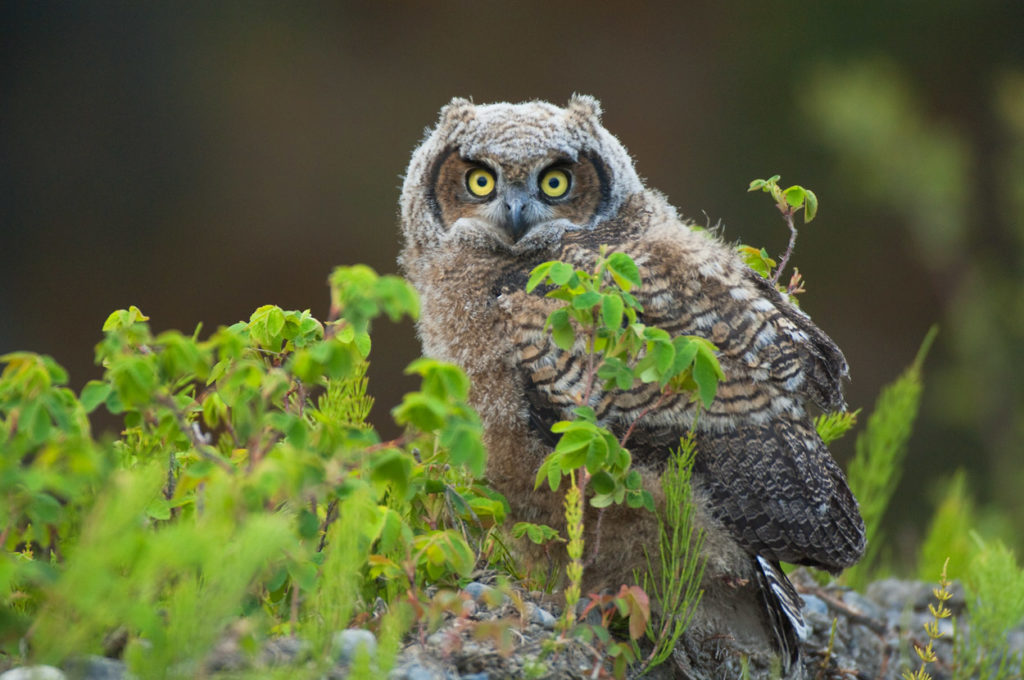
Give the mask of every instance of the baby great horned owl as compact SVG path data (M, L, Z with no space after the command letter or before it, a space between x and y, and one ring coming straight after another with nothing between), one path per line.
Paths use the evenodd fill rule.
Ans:
M779 567L780 560L838 572L858 560L865 546L863 521L844 477L817 434L805 405L832 410L844 408L840 382L848 370L837 345L724 244L682 221L662 195L643 186L624 147L601 125L599 103L591 97L574 96L565 109L544 102L480 105L458 98L442 109L438 123L411 157L400 200L404 246L399 261L423 300L419 330L425 354L460 365L472 379L471 400L481 415L489 454L488 479L508 498L514 519L563 526L561 496L533 487L537 468L553 446L552 422L569 418L584 390L582 343L567 353L557 348L544 329L546 317L559 302L524 290L529 273L539 263L557 259L590 271L602 245L629 254L639 266L644 285L635 294L643 307L642 322L676 334L699 334L716 344L725 377L712 404L694 421L694 403L685 394L664 403L640 420L627 445L648 489L663 504L658 476L669 454L691 427L696 427L697 452L693 480L697 522L706 532L703 600L685 643L687 674L736 657L722 651L732 649L762 659L779 653L786 668L796 660L802 623L799 597ZM650 512L613 506L602 517L599 555L585 575L585 588L618 588L643 561L643 547L657 546L657 524ZM658 396L651 384L595 393L592 402L602 422L620 435ZM598 523L589 509L586 540L592 547Z

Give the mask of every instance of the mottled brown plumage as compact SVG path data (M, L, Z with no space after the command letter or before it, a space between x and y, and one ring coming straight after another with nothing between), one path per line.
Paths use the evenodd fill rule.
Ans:
M781 652L787 664L796 658L800 600L777 565L782 560L837 572L856 561L865 549L863 523L844 477L815 431L806 406L832 410L844 407L840 382L847 372L845 359L832 341L760 276L746 267L730 247L679 219L662 195L643 187L623 146L600 125L597 101L575 96L565 110L543 102L478 106L454 99L413 157L402 192L403 268L423 298L419 331L426 354L458 363L474 381L470 398L482 417L489 454L488 477L510 502L514 519L562 526L561 498L545 489L533 490L536 469L552 447L551 422L568 418L583 394L584 354L581 340L568 353L557 349L543 325L557 301L524 291L529 271L540 262L556 259L590 270L602 245L629 254L639 266L644 285L635 294L643 306L642 321L672 333L701 335L716 343L725 377L711 406L694 423L695 403L682 394L643 416L627 445L647 487L663 503L658 477L670 451L692 426L697 430L697 455L693 481L697 521L706 530L704 600L678 663L696 678L730 659L718 649L731 649L755 656ZM585 575L587 587L614 587L633 580L631 570L642 565L643 548L656 546L657 524L647 511L612 506L601 520L601 554ZM595 390L591 401L601 421L620 434L658 397L654 387L639 384L630 390ZM594 513L587 516L588 544L598 540Z

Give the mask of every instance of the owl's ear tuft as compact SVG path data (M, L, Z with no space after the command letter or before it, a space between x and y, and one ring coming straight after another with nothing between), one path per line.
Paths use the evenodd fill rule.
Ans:
M582 118L591 118L596 121L599 121L602 113L600 102L595 98L589 95L574 94L570 98L567 108L573 114Z
M455 97L440 110L440 121L442 125L447 122L455 122L467 120L474 106L473 102L469 99L460 97Z

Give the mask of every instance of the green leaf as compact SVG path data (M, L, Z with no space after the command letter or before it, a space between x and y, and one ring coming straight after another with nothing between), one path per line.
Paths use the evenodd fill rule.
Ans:
M673 344L675 351L671 366L668 372L669 378L677 376L691 367L697 354L699 347L698 343L686 336L679 336L673 339Z
M633 372L627 364L621 360L615 357L607 357L598 369L597 376L608 383L614 384L619 390L627 390L631 388L635 379Z
M147 516L153 519L164 521L171 519L171 505L168 500L162 497L158 497L150 503L146 510Z
M158 376L151 360L152 355L146 357L140 356L134 356L122 357L112 364L108 372L108 377L121 399L126 406L131 407L147 403L151 400L158 384Z
M584 463L588 472L595 475L605 465L608 458L609 450L609 446L603 437L597 436L592 438L588 446ZM578 465L574 465L571 467L578 467Z
M411 425L424 432L431 432L439 429L443 426L446 411L445 404L422 393L411 393L405 395L402 403L393 410L393 416L398 425Z
M639 490L642 486L642 475L637 469L630 469L626 476L624 481L625 487L629 490Z
M615 488L615 480L606 470L599 470L591 476L590 484L596 494L611 494Z
M102 328L103 332L120 330L131 326L136 323L149 321L149 317L144 315L136 306L132 305L128 310L117 310L109 315Z
M793 208L799 208L804 204L806 193L802 186L795 185L784 190L783 194L788 204Z
M400 498L405 496L412 471L412 459L407 455L396 449L388 449L373 454L370 465L371 469L370 478L375 484L390 484Z
M555 452L565 455L577 453L586 450L594 440L596 436L594 432L588 428L582 427L573 427L562 434L555 448ZM576 467L579 465L568 465L564 467Z
M467 397L469 388L469 380L459 367L453 364L429 358L421 357L410 363L405 370L406 375L417 374L422 376L422 389L424 393L441 400L463 400Z
M521 538L525 535L531 542L540 545L559 539L559 535L557 531L550 526L525 522L518 522L513 526L512 533L514 538Z
M575 331L569 319L568 311L563 308L552 312L548 319L553 339L558 347L564 351L571 350L575 340Z
M607 263L608 270L616 284L624 291L628 292L634 288L640 287L642 282L637 266L631 257L625 253L617 252L609 255Z
M587 291L579 295L573 297L571 305L574 309L589 309L601 303L602 301L602 296L598 293L594 291Z
M40 524L51 524L55 523L59 520L61 512L61 505L53 496L45 492L41 492L32 495L32 499L30 509L30 515L34 521Z
M624 304L622 298L616 295L603 295L601 301L601 315L605 328L617 330L622 326L624 311Z
M763 277L769 278L776 264L775 260L770 257L765 249L759 249L746 245L741 245L736 248L747 265L748 266Z
M464 417L452 417L441 433L440 442L442 446L448 449L450 461L454 465L464 465L474 477L482 477L486 467L486 450L481 440L482 428L474 413L472 418Z
M720 365L712 350L706 344L698 344L698 352L694 364L693 376L698 388L699 396L705 407L710 407L716 393L719 380L725 378Z
M575 272L571 265L566 263L557 261L552 264L548 273L550 279L556 286L562 286L568 283Z
M292 580L301 590L308 591L312 591L316 585L318 569L316 564L310 561L300 562L296 562L290 561L287 568L289 574Z
M551 269L555 265L555 261L549 261L539 265L532 270L526 286L526 292L530 293L546 279Z
M818 200L815 194L810 190L805 190L806 196L805 196L804 219L805 223L808 223L814 219L817 213L818 205Z

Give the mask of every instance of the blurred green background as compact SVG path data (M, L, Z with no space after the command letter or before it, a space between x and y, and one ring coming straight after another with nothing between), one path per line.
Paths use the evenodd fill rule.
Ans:
M91 358L107 313L134 303L150 316L155 330L226 326L268 303L327 315L326 276L333 265L361 262L392 273L399 244L395 203L408 157L441 106L457 94L482 102L542 98L563 104L572 92L591 93L603 101L606 124L635 156L639 173L696 222L723 224L725 237L782 252L787 230L765 195L744 193L749 180L774 174L814 189L822 203L817 221L802 230L794 259L809 283L802 304L845 351L852 367L849 404L869 410L880 388L909 364L928 327L937 321L942 331L925 368L925 400L889 524L894 558L912 555L948 476L963 467L986 526L1011 539L1024 522L1024 1L718 3L478 2L255 3L4 2L0 19L0 353L24 348L50 354L70 370L74 388L100 373ZM401 371L419 350L411 325L376 327L370 390L378 399L373 419L382 432L394 432L387 412L413 384ZM850 458L852 436L834 446L838 458Z

